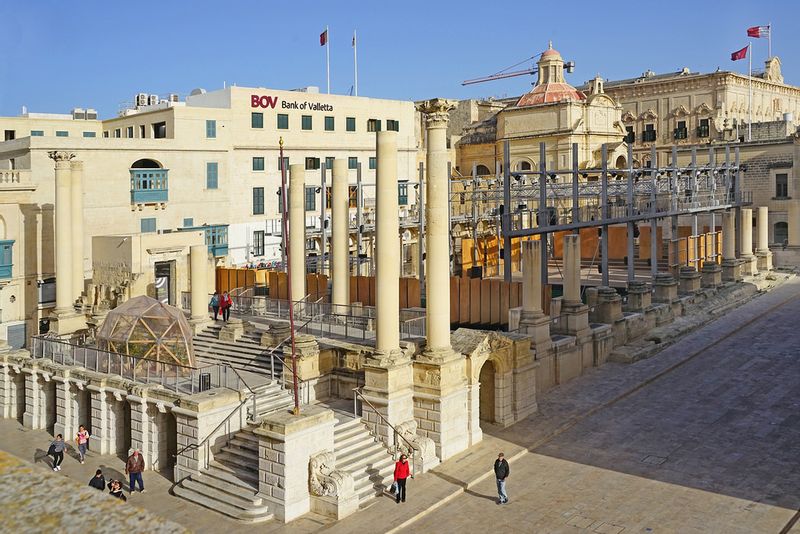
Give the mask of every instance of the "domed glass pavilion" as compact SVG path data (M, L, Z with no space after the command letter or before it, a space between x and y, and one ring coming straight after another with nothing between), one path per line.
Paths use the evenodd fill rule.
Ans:
M192 341L192 331L183 311L148 296L139 296L131 299L109 312L97 333L98 344L103 349L139 358L172 364L194 367L195 363Z

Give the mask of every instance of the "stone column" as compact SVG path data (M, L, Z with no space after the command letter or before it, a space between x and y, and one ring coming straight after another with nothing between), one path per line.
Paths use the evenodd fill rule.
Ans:
M578 304L582 303L580 292L581 285L580 280L580 239L579 235L574 234L564 235L563 248L564 267L563 282L563 295L565 304Z
M332 233L331 251L332 255L332 274L333 282L331 302L336 312L338 306L346 306L349 302L349 197L347 160L336 158L333 167L331 211ZM346 308L340 308L342 313L346 313Z
M753 275L757 273L756 259L753 253L753 226L752 224L753 210L749 208L742 208L741 213L742 226L741 231L741 254L743 274L749 275Z
M757 268L764 271L772 269L772 254L769 248L768 225L768 206L760 206L757 211L757 234L756 250L755 254L757 258Z
M399 228L398 207L397 162L397 133L392 131L377 132L376 207L375 213L377 217L375 234L377 243L376 296L376 350L380 353L386 355L400 352L399 341L399 243L398 236Z
M800 200L790 200L788 208L788 246L793 247L800 247Z
M723 281L737 281L741 280L741 266L735 255L735 245L736 241L735 226L735 212L732 210L726 210L723 216L723 238L722 267L723 271L722 276Z
M56 315L68 314L73 312L74 293L73 288L74 279L72 271L74 267L72 233L72 224L71 162L72 154L61 152L55 152L50 155L55 161L55 224L56 272Z
M305 248L306 237L304 204L305 186L305 168L303 164L291 164L290 171L288 197L289 227L289 234L285 240L291 257L291 292L293 301L301 301L306 295L306 281Z
M72 284L73 300L79 299L84 290L84 256L83 201L83 161L71 161L71 198L72 222L71 226L72 242L73 266L72 270L73 280Z
M64 376L58 378L56 382L56 421L54 427L54 433L61 433L68 442L73 440L81 423L78 422L79 416L79 408L77 398L77 392L69 378L69 370L64 370Z
M541 303L542 297L541 269L542 255L542 242L538 240L531 240L522 242L523 306L520 321L520 329L532 337L532 342L539 355L548 349L551 343L550 332L550 317L544 314Z
M450 247L449 236L450 232L448 212L449 208L448 186L449 180L447 164L449 155L446 140L449 112L454 106L446 100L436 99L427 102L422 110L426 115L427 150L426 165L427 174L425 207L426 233L426 287L430 289L426 295L426 325L428 350L450 349L450 304L449 277Z
M190 247L190 279L191 301L191 320L196 332L199 325L206 322L209 318L208 309L209 294L208 281L208 246L203 244L201 245L194 245Z

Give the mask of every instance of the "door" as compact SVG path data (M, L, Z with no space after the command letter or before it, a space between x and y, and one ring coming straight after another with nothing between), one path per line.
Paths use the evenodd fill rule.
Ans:
M155 298L159 301L166 304L174 305L173 286L173 282L172 275L174 262L157 262L155 265Z

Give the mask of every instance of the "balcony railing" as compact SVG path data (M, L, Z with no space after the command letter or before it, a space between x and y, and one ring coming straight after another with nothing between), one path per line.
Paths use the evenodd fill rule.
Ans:
M228 255L228 225L205 225L201 226L188 227L177 229L180 231L199 231L201 230L205 232L205 242L208 247L209 252L215 257L223 257Z
M13 248L14 240L0 240L0 279L9 279L12 277L13 263Z
M149 204L164 203L168 201L168 169L131 169L131 204Z

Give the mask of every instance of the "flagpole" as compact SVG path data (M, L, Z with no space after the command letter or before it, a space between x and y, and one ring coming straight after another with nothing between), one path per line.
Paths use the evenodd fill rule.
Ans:
M353 42L354 64L354 95L358 97L358 79L357 56L357 39L356 32L354 29L353 38Z
M748 105L748 142L752 140L752 41L750 41L748 45L749 73L748 84L749 88Z
M768 58L769 60L772 56L771 47L771 37L772 33L771 22L768 25Z
M326 68L327 89L327 93L330 94L330 57L329 53L330 39L330 35L328 26L326 25Z

